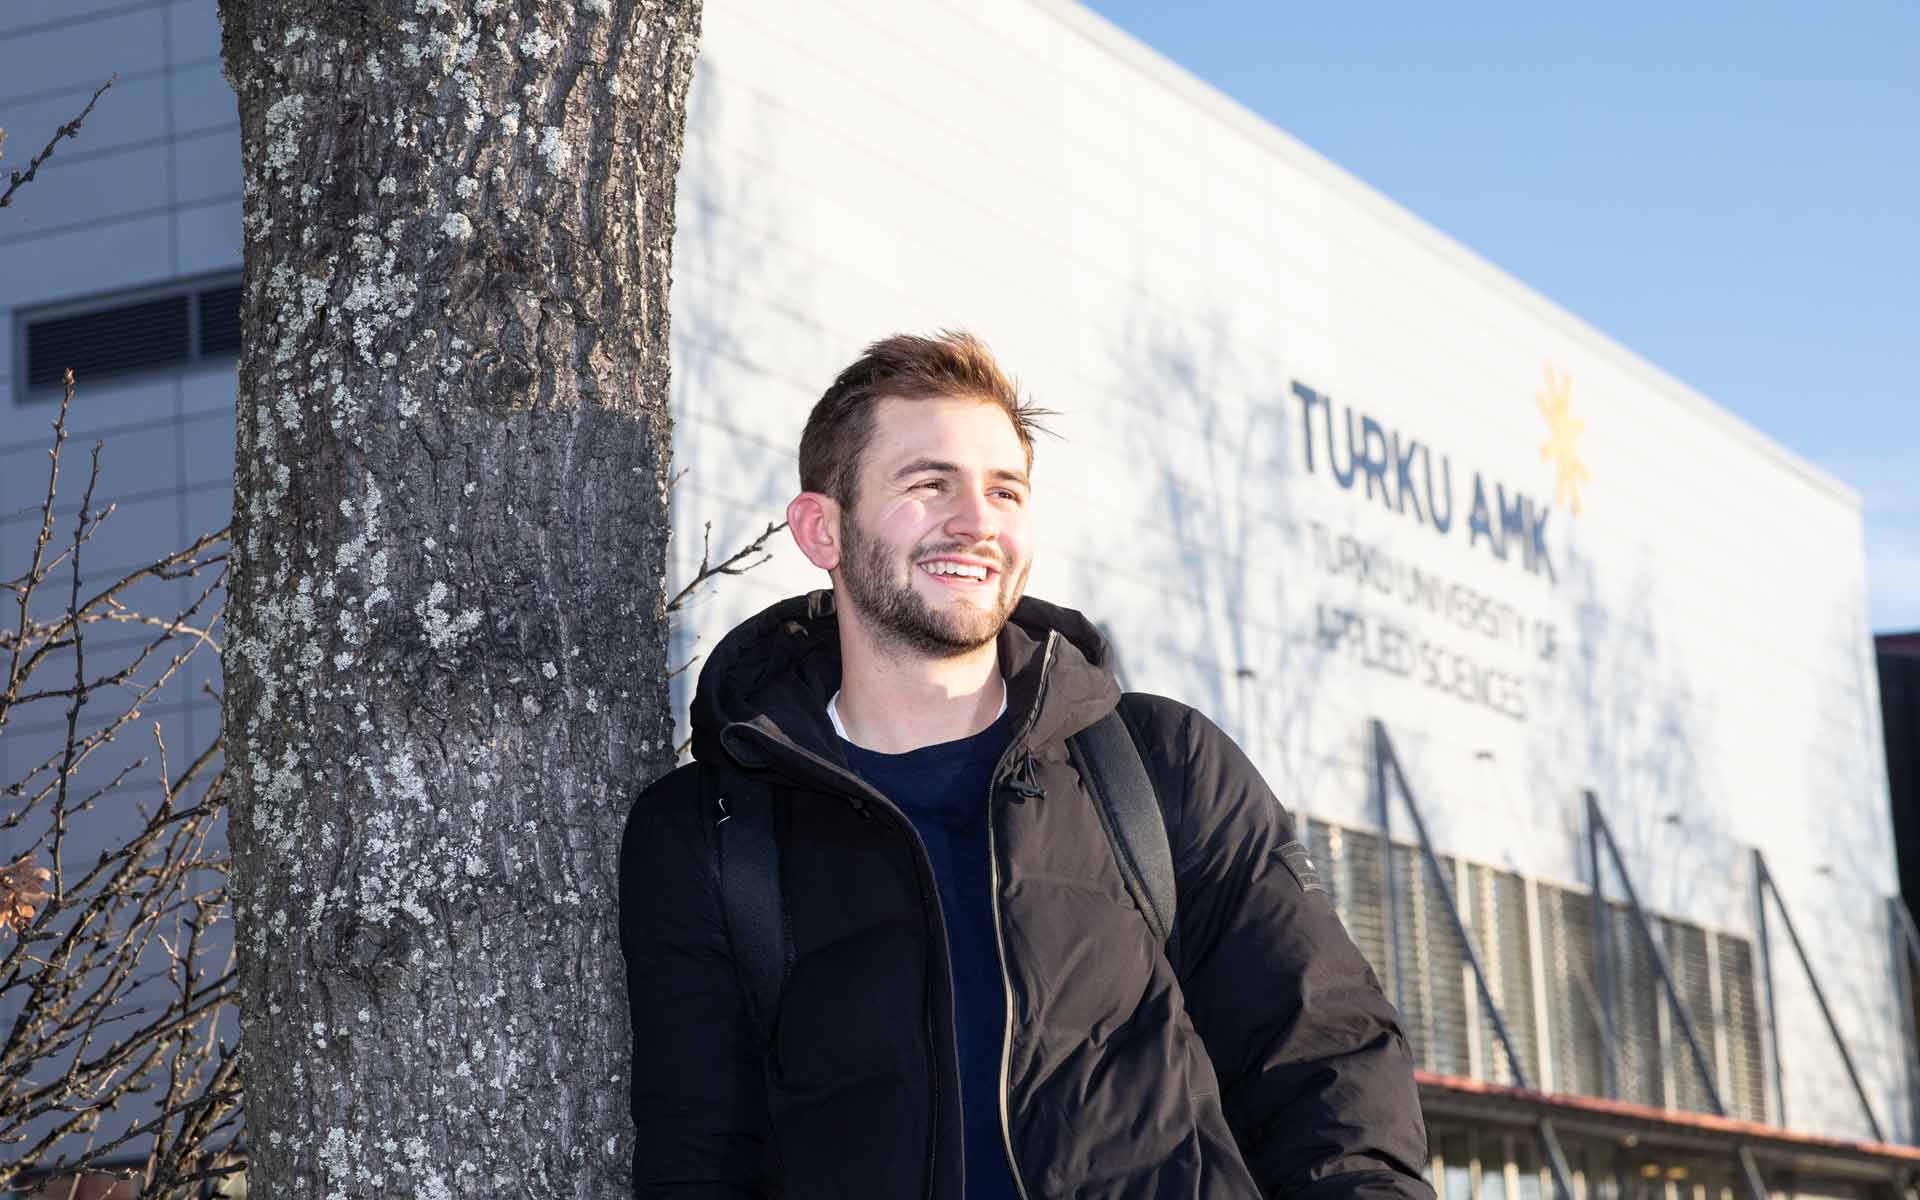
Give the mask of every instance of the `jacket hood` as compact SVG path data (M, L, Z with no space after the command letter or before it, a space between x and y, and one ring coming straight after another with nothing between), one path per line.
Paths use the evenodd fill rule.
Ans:
M825 707L841 684L840 638L833 591L821 590L780 601L740 624L721 640L701 672L691 712L693 757L712 766L731 764L753 772L773 766L771 751L788 744L837 766L846 764ZM1117 704L1121 691L1111 672L1112 648L1102 633L1081 613L1031 597L1021 599L997 639L997 655L1018 740L1028 749L1065 738L1096 722Z

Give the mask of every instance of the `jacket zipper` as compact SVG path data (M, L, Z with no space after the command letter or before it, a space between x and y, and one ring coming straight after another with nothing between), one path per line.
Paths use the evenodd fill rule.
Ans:
M803 748L793 744L792 750L839 780L851 783L849 790L856 797L863 791L869 799L877 801L890 820L905 834L914 857L924 913L939 913L936 900L929 892L930 869L925 849L910 821L894 803L864 781ZM929 1120L925 1198L931 1200L935 1193L939 1117L940 1069L929 973L927 988L923 992L923 1011L930 1081ZM944 927L944 914L940 914L937 928L931 930L930 944L933 953L949 954ZM1042 691L1044 695L1045 666L1051 659L1053 631L1050 632L1042 674ZM1002 1089L1002 1123L1005 1128L1004 1072L1005 1067L1003 1046ZM989 802L989 847L991 859L991 819ZM1021 1189L1021 1200L1026 1200L1026 1193ZM949 986L951 990L951 969L949 965Z
M990 783L986 806L986 826L990 871L990 897L997 956L1004 990L1005 1015L998 1083L998 1105L1003 1144L1011 1174L1020 1200L1029 1200L1011 1140L1008 1095L1008 1078L1014 1010L1014 995L1007 967L1000 908L1000 877L993 819L994 798L1008 761L1031 731L1044 700L1058 633L1050 630L1045 644L1036 698L1023 726L996 767Z
M939 1133L940 1053L937 1045L932 993L934 988L930 970L923 992L923 1012L930 1082L929 1125L925 1194L926 1200L933 1200L935 1192L937 1151ZM949 954L943 927L937 940L930 938L930 953ZM924 878L921 883L922 911L930 911L933 903L929 896ZM908 837L917 839L918 833L908 823L904 831ZM952 968L949 960L949 987L951 991ZM944 914L940 923L944 928Z

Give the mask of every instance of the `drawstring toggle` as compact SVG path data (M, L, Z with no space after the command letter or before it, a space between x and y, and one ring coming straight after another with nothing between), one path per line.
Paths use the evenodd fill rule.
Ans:
M1044 792L1037 778L1037 763L1035 757L1029 752L1024 754L1010 784L1014 792L1023 799L1029 799L1041 796Z

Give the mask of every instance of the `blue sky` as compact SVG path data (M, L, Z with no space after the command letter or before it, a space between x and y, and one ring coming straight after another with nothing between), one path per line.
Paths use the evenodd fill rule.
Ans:
M1584 9L1531 5L1350 5L1092 0L1089 7L1355 174L1394 200L1861 492L1866 517L1871 623L1876 630L1920 629L1920 3L1872 0L1836 6L1772 3L1680 6L1629 1Z

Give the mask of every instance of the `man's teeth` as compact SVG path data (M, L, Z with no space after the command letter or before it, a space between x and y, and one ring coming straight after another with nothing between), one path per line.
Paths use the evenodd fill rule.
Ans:
M946 561L923 564L923 569L933 574L955 575L981 581L985 580L987 573L986 568L976 565L970 565Z

